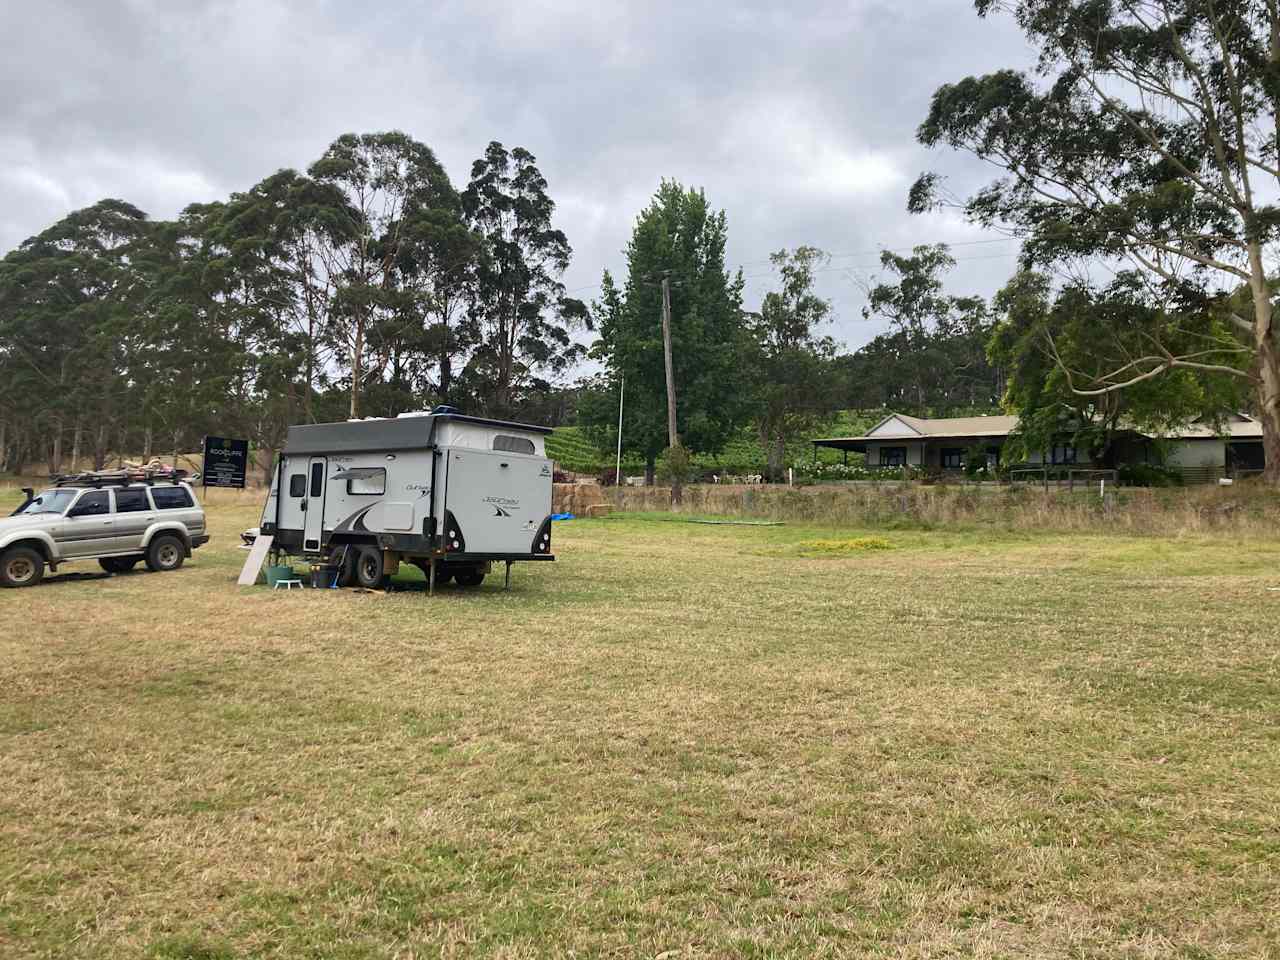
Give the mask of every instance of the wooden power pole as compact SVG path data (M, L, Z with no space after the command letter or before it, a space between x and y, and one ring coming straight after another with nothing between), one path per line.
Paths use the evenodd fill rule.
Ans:
M672 355L670 292L669 271L665 271L662 277L662 323L667 400L669 449L673 455L679 446L676 420L676 402ZM673 473L672 484L672 504L682 503L682 491L680 478Z

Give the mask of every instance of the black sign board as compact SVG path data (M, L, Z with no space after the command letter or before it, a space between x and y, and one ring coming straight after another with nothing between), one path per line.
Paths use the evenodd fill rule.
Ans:
M205 440L204 455L204 464L202 478L205 487L220 487L245 488L248 457L248 441L244 440L207 436Z

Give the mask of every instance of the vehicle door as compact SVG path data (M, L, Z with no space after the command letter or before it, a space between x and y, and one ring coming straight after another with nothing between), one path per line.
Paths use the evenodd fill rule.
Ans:
M142 548L142 540L146 531L155 520L156 516L145 487L133 487L115 489L114 540L114 550L140 552Z
M187 488L182 485L155 485L150 488L150 497L156 509L156 519L183 525L189 535L203 533L204 527L203 512Z
M90 490L82 493L69 510L64 520L58 538L60 551L65 558L92 556L114 552L114 522L110 490Z
M303 550L310 552L318 552L321 548L327 479L326 474L327 460L322 457L314 457L309 460L308 471L308 486L307 495L302 505L305 512Z

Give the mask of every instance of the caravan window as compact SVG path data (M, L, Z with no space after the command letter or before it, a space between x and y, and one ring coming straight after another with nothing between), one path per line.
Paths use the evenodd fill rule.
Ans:
M306 475L300 473L291 475L289 485L289 496L295 498L300 498L306 496Z
M360 471L358 476L352 476L347 479L347 494L352 495L385 495L386 481L386 468L356 468Z
M496 435L493 440L492 449L496 451L511 452L531 455L535 453L535 447L533 442L530 438L507 435Z

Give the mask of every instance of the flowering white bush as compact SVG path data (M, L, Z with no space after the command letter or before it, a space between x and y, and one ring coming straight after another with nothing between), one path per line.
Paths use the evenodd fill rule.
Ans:
M870 467L863 465L854 465L819 463L808 462L795 465L795 474L797 478L814 482L834 482L868 480L900 480L905 479L916 471L909 467Z

